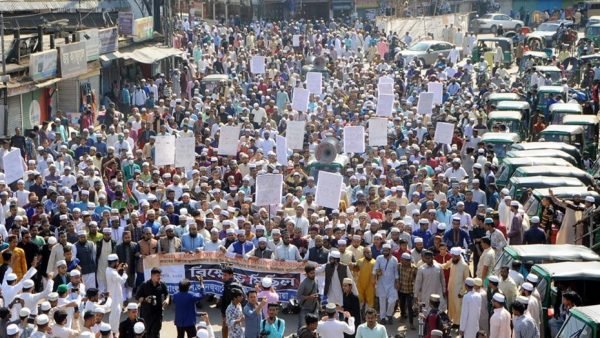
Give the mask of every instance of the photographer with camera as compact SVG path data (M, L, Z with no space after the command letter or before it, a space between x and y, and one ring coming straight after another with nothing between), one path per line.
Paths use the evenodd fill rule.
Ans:
M279 303L268 303L268 316L261 321L259 337L262 338L283 338L285 330L285 321L277 316L279 309Z
M141 310L141 316L146 324L146 338L159 338L162 326L163 314L164 309L169 303L169 296L166 284L161 281L161 268L154 267L151 271L151 278L143 283L138 289L136 296L140 304Z
M327 316L320 321L317 326L317 334L322 337L333 338L343 338L345 334L353 335L355 332L355 319L346 311L342 312L338 310L338 306L334 303L329 303L327 304L325 309ZM349 322L340 320L335 317L339 314L343 314L343 318Z

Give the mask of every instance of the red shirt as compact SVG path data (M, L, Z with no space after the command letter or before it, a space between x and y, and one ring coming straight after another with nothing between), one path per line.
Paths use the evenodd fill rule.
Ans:
M443 264L451 260L452 256L451 254L447 252L446 255L442 256L441 254L436 255L434 258L435 261L441 264ZM448 286L449 277L450 269L445 269L443 270L446 283L446 286Z

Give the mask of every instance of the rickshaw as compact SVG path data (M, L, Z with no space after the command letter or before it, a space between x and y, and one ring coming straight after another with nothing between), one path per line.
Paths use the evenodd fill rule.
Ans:
M577 167L549 166L544 165L540 166L535 166L523 167L517 168L512 177L525 177L538 176L561 177L571 177L576 178L581 181L584 185L588 186L592 186L596 184L594 178L589 174L585 171Z
M587 140L587 144L583 151L584 156L591 159L596 159L598 152L599 124L599 118L595 115L566 115L563 120L563 124L568 125L578 125L584 128L584 139Z
M509 191L509 195L515 200L522 201L527 198L526 194L529 189L551 188L564 187L587 187L584 183L577 178L573 177L553 176L540 176L516 177L514 175L510 178L509 183L506 187Z
M567 161L563 159L559 158L543 157L539 157L523 158L516 157L512 158L505 158L503 161L496 174L496 184L500 189L507 185L510 179L513 175L517 168L522 167L546 165L555 166L562 166L573 167L573 165Z
M511 148L511 150L543 150L547 149L556 150L560 150L572 156L576 159L577 163L582 164L582 157L580 152L578 148L572 145L567 144L562 142L553 142L547 141L545 142L531 142L514 144Z
M200 90L202 94L207 90L212 93L217 90L219 94L224 95L226 89L230 85L231 81L227 75L223 74L212 74L208 75L201 79L200 84Z
M575 158L567 153L560 150L552 149L540 149L538 150L511 150L506 153L506 157L511 158L526 158L543 157L547 157L562 158L570 163L575 166L580 165Z
M563 142L572 145L577 146L581 153L586 147L586 141L584 137L583 130L583 126L569 125L550 125L540 133L540 140L558 142Z
M563 200L567 199L568 200L573 198L574 194L579 194L583 198L588 196L592 196L595 200L598 206L600 203L600 195L596 191L590 190L586 187L559 187L555 188L552 188L553 194L557 197ZM539 189L534 189L532 193L533 197L534 197L533 202L525 206L525 211L530 217L535 216L540 216L542 211L542 207L541 200L546 197L550 197L549 190L551 189L545 188Z
M492 130L493 125L505 125L508 131L512 132L517 133L522 140L527 139L528 131L525 125L525 121L520 111L509 111L511 110L500 111L496 110L489 113L487 121L488 121L488 130Z
M600 44L600 23L596 23L585 28L585 38L589 39L593 42L594 46L599 46Z
M520 61L519 68L519 72L522 72L534 65L543 65L547 64L550 58L545 52L539 51L528 51L523 54L523 56Z
M562 124L565 116L570 115L583 115L583 109L581 105L577 103L555 103L549 107L550 123L553 124Z
M549 74L551 84L556 85L560 84L562 76L562 73L560 69L556 66L546 65L548 66L536 66L534 69L542 74L546 79Z
M494 271L499 271L502 266L511 266L514 260L519 260L522 262L530 262L534 264L561 262L573 262L600 261L600 256L590 249L582 245L562 244L536 244L532 245L509 245L504 248L502 253L496 262ZM525 264L521 267L521 272L525 277L528 273Z
M511 38L501 37L494 37L492 38L481 38L477 40L476 45L473 49L472 55L472 59L474 63L478 62L483 58L491 64L489 59L493 60L493 56L495 52L496 44L497 44L502 48L504 57L504 64L509 67L513 62L513 41Z
M534 122L531 119L531 110L529 102L525 101L499 101L496 106L496 110L501 111L517 111L521 112L524 121L526 121L524 127L527 128L527 134L529 135L531 134Z
M562 299L557 299L560 295L559 284L569 288L577 293L582 299L584 305L600 304L600 295L597 291L600 286L600 262L594 261L586 262L565 262L541 264L534 265L530 272L538 276L539 281L536 287L541 297L541 322L545 324L543 328L539 328L546 334L544 336L550 338L550 330L547 324L550 317L554 312L554 306ZM579 335L578 337L589 337Z
M522 99L518 94L514 93L492 93L487 97L487 101L488 105L495 106L500 102L503 101L521 101Z
M578 306L570 309L568 315L559 332L556 338L570 338L574 337L581 338L600 338L600 305L592 305L590 306Z
M536 108L537 109L545 113L549 112L548 111L548 100L557 96L558 94L565 101L565 95L563 86L540 86L537 91L537 100L538 102Z
M486 148L491 148L494 152L498 160L503 160L507 152L512 144L517 143L521 141L519 134L515 133L486 132L481 138L481 142L485 144Z

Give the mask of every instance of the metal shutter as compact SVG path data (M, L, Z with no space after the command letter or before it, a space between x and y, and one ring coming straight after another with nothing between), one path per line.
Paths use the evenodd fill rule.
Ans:
M7 135L11 136L15 134L15 128L22 128L22 119L21 98L21 94L16 96L8 97L8 114Z
M74 79L72 80L65 80L58 82L57 86L58 90L57 109L61 111L66 114L71 113L78 113L79 111L80 95L79 80Z

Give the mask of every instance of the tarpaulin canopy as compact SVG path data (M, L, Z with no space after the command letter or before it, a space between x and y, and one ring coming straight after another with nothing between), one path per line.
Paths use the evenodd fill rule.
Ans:
M166 58L174 56L181 56L183 53L183 51L173 48L165 48L150 46L152 47L147 47L141 48L131 52L113 52L108 55L102 55L101 60L106 62L116 58L129 59L134 60L141 63L147 64L151 64L159 61Z

